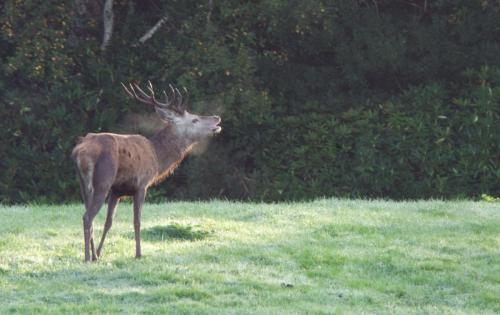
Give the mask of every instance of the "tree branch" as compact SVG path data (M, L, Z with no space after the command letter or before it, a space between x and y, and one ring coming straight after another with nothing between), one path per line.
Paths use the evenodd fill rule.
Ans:
M151 38L158 30L168 19L168 15L166 14L160 19L159 19L157 23L150 29L139 39L137 44L133 45L136 46L142 44Z
M211 21L211 17L213 9L213 0L209 0L208 3L208 8L209 10L207 14L206 21L207 19L207 23L208 25Z
M106 49L112 36L114 19L113 6L113 0L106 0L104 5L103 12L103 25L104 29L103 40L100 48L103 53Z

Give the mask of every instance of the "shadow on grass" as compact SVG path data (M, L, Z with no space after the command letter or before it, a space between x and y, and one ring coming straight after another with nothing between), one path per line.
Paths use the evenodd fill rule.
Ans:
M199 229L194 229L193 226L188 225L174 224L163 226L155 226L141 231L141 238L147 241L158 242L166 240L178 240L195 241L204 239L211 235L213 232L203 230Z

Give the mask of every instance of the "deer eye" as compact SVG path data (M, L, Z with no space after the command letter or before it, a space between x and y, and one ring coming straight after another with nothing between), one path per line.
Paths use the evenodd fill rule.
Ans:
M200 120L198 119L196 119L196 118L192 120L192 123L196 123Z

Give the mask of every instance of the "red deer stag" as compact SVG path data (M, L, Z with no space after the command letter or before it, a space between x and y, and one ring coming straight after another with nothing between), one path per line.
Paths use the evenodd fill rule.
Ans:
M165 123L164 127L149 139L139 135L125 135L109 133L90 133L81 139L72 152L72 157L76 164L80 183L81 193L86 209L83 219L85 250L85 261L96 260L100 257L103 243L108 232L111 227L116 207L120 199L125 196L133 196L134 226L137 258L141 257L140 228L141 208L143 204L148 187L163 180L173 172L197 142L219 133L222 129L219 125L221 119L217 116L200 116L189 113L185 110L187 100L178 89L171 88L170 96L164 90L165 103L156 100L151 81L148 85L149 93L144 92L137 84L129 84L128 88L122 84L128 95L141 102L154 106L157 113ZM101 240L96 252L94 244L93 226L92 222L105 200L108 195L108 210Z

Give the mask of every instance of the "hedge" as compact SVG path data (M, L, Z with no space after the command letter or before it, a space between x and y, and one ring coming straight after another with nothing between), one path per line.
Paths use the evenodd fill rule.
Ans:
M23 1L6 0L0 4L0 118L0 203L73 201L79 198L75 171L69 155L78 136L98 131L151 133L157 127L150 109L128 100L119 83L151 80L160 88L171 84L189 88L192 112L222 115L223 133L202 149L203 153L189 158L170 179L150 192L149 200L227 198L231 199L274 200L308 199L321 196L379 197L401 199L478 197L482 194L498 195L500 191L499 149L500 41L500 5L494 1L320 1L198 1L114 0L115 25L112 38L105 53L99 49L102 38L102 0L42 1ZM169 19L147 42L140 44L137 40L167 13Z

